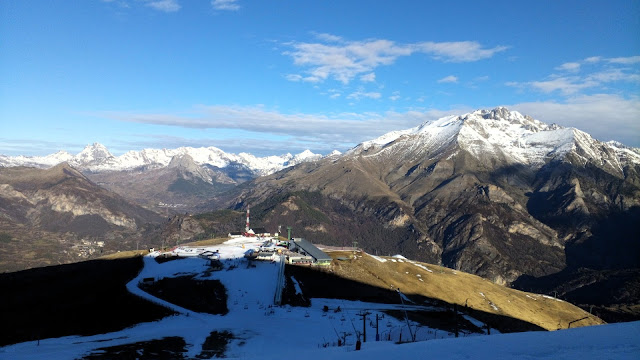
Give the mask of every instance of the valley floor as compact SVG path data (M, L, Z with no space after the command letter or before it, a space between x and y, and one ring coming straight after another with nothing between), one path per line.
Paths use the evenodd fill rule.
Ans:
M524 358L547 359L636 359L640 357L640 322L596 326L550 332L537 332L501 334L492 331L490 336L476 333L462 333L460 338L453 338L453 334L412 323L411 331L415 333L417 342L396 344L401 338L404 343L409 337L409 330L405 322L384 314L384 310L415 309L413 305L381 304L329 299L312 299L310 307L273 306L274 296L283 264L278 257L272 262L253 262L253 266L244 258L245 252L261 244L257 238L239 238L214 246L200 249L218 251L225 268L220 271L211 271L207 260L195 256L203 250L183 249L174 250L187 258L158 263L152 255L144 257L145 266L138 276L126 285L129 291L154 303L170 308L177 314L154 322L142 323L120 331L91 336L72 336L21 343L0 348L0 359L102 359L132 356L142 358L209 358L214 357L265 359L299 358L314 359L351 359L367 357L376 359L425 357L443 359L507 359ZM226 287L228 314L214 315L196 312L158 298L142 290L138 285L143 280L156 280L182 276L194 276L195 280L218 280ZM356 333L362 330L363 322L357 314L364 310L370 313L365 323L367 338L360 351L355 351ZM375 314L384 317L379 323L380 342L375 341ZM345 339L346 346L338 347L338 338Z

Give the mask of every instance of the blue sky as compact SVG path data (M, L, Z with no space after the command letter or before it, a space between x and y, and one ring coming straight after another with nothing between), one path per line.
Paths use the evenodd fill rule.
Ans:
M482 108L505 106L549 123L576 127L601 140L615 140L640 148L640 1L447 1L151 0L4 0L0 2L0 155L44 155L63 149L75 154L88 143L101 142L117 155L132 149L214 146L228 152L248 152L260 155L296 153L306 149L325 154L336 148L341 151L389 131L413 127L425 121Z

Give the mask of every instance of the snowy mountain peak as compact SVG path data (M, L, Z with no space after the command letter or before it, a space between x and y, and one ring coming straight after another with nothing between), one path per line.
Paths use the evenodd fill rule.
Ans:
M105 146L99 143L93 143L85 147L81 152L74 156L64 151L42 157L34 157L20 156L12 157L0 155L0 166L27 166L47 168L66 161L72 166L83 171L98 172L131 170L136 169L154 169L166 167L173 163L175 167L187 167L192 174L197 174L192 164L199 167L205 165L220 168L224 168L231 164L240 164L252 171L256 175L267 175L302 162L320 160L322 156L306 150L296 155L287 154L278 156L257 157L251 154L245 153L235 154L227 153L216 147L203 147L199 148L187 147L182 147L175 149L146 149L139 151L129 151L122 155L117 157L111 154Z
M504 107L499 107L489 110L477 110L471 113L463 115L459 118L466 122L471 122L474 120L479 121L482 123L488 123L481 120L487 120L494 123L504 123L522 127L527 130L536 132L544 130L548 128L548 125L534 119L527 115L523 115L516 111L511 111Z
M176 155L172 157L170 162L166 168L173 169L177 169L184 176L188 178L198 178L206 182L211 183L212 179L210 175L208 175L204 168L198 165L190 155L186 153L182 154L182 153Z
M114 157L108 150L105 146L97 142L90 145L87 145L75 158L84 162L92 162L110 159Z
M309 161L313 161L318 160L322 158L322 155L316 154L307 149L301 153L298 154L292 157L287 163L287 165L291 166L304 162Z
M457 148L465 151L488 164L498 162L505 164L520 164L534 166L541 166L552 159L562 160L570 153L575 154L575 158L583 163L592 162L607 168L611 173L622 173L623 162L630 160L634 163L640 163L640 153L611 143L604 143L594 139L588 134L574 128L565 128L554 124L550 125L515 111L511 111L504 107L499 107L489 110L478 110L458 116L449 116L426 122L416 127L404 130L393 131L372 140L365 141L352 149L346 154L372 156L392 156L430 157L453 153Z
M194 165L195 165L195 163L192 157L188 154L177 154L171 158L170 162L168 165L169 168L184 168L188 169Z

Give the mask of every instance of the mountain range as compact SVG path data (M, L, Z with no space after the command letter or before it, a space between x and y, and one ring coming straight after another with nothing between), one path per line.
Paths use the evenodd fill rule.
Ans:
M94 143L86 146L79 154L73 155L65 151L61 151L45 156L12 156L0 155L0 166L6 167L23 166L46 168L65 162L77 169L84 172L98 173L103 172L145 170L163 168L170 165L174 157L181 157L187 155L198 165L221 169L228 167L243 167L256 176L267 175L293 165L306 161L318 159L323 156L307 150L295 155L289 154L278 156L257 157L247 153L234 154L225 152L215 147L200 148L184 147L173 149L146 149L139 151L129 151L120 156L115 156L103 145L99 143ZM339 154L338 151L331 154Z
M272 227L282 224L293 225L295 233L317 242L333 245L356 244L370 252L388 255L398 252L421 260L480 275L498 283L570 293L587 284L602 283L601 302L616 296L622 302L636 302L639 294L640 235L640 151L614 142L602 142L577 129L550 125L503 107L430 121L410 129L392 132L358 145L341 156L301 164L255 180L211 206L241 209L250 204L253 214ZM614 296L609 275L599 276L604 272L635 268L636 279ZM570 290L555 282L559 279L579 279ZM591 269L599 275L584 276L584 269Z
M323 156L307 150L295 155L287 154L280 156L257 157L248 153L231 154L214 147L201 148L183 147L175 149L146 149L139 151L130 151L120 156L113 156L103 144L95 143L85 147L81 152L75 155L62 151L45 156L18 156L12 157L0 155L0 167L10 167L23 166L41 168L48 168L63 163L67 163L101 186L117 193L151 210L165 214L188 211L193 212L204 201L232 187L257 177L267 175L302 162L319 160ZM328 156L339 156L339 152L335 151Z
M614 286L608 281L621 271L627 271L625 280L640 274L640 195L640 150L615 142L603 142L578 129L549 124L501 107L426 122L410 129L394 131L358 145L343 154L333 153L324 157L307 151L295 156L257 158L248 154L227 154L216 148L132 151L116 158L101 144L92 144L75 156L62 152L44 157L0 157L0 165L47 167L64 160L93 183L116 193L120 197L154 212L174 216L167 221L174 226L189 224L189 236L216 232L214 215L194 218L183 213L201 213L221 209L244 210L251 206L252 221L273 230L292 225L294 236L329 245L356 245L371 253L383 255L408 254L413 258L480 275L497 283L535 290L559 291L568 296L585 285L602 284L602 297L616 298L618 303L637 302L640 284L624 280L624 286Z

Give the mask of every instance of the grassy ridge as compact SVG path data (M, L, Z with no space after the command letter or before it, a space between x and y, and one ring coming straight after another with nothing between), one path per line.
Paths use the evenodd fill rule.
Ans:
M494 283L477 276L430 264L414 262L432 272L408 262L393 262L390 257L382 257L387 262L381 262L366 254L359 252L355 259L334 261L330 269L336 275L385 289L398 289L408 295L419 295L444 301L451 304L457 304L463 307L467 305L470 309L519 319L539 326L550 331L568 327L570 322L586 317L586 319L573 323L571 327L603 324L602 320L567 302L552 298L508 288ZM348 258L354 254L350 252L328 252L334 258Z

